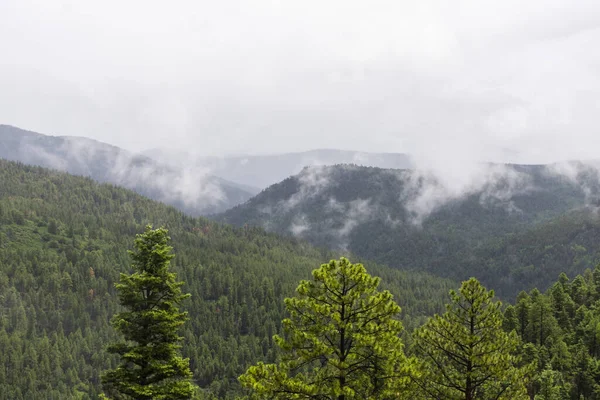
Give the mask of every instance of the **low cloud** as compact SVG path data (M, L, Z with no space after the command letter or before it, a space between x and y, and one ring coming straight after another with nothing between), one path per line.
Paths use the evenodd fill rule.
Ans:
M324 189L329 188L336 183L331 181L329 174L330 169L323 166L312 166L303 169L297 176L299 184L299 190L293 194L290 198L285 201L280 203L278 206L287 211L292 209L308 199L313 198L320 194Z
M295 216L289 230L295 236L302 236L303 233L310 230L311 228L311 224L307 220L306 215L302 214Z
M501 207L510 212L520 212L512 200L515 195L527 193L533 189L530 176L507 165L483 163L478 164L469 169L457 170L450 168L445 170L423 169L418 169L411 171L402 171L396 175L405 185L403 193L399 195L400 201L404 204L412 223L419 225L433 213L451 201L459 200L474 194L479 194L479 201L482 206Z
M158 163L146 157L135 155L121 149L85 138L71 137L56 137L36 135L22 137L17 149L11 158L28 163L35 164L78 175L87 176L102 182L106 182L132 189L157 200L180 207L189 212L197 214L222 210L232 205L218 179L210 175L210 171L202 166L195 166L176 168ZM246 199L238 199L239 203Z
M566 162L555 163L548 166L547 174L551 176L559 176L569 181L581 189L585 196L585 205L597 207L600 205L600 161L564 161Z

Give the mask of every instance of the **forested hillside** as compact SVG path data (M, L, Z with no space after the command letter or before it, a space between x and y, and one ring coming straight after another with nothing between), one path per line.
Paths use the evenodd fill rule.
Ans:
M307 168L300 173L268 188L247 202L217 216L217 220L239 225L261 226L270 231L299 237L317 245L347 250L362 257L406 270L423 270L455 279L480 278L488 286L496 288L499 295L510 298L521 290L536 286L544 289L562 271L579 274L587 267L592 267L598 255L598 219L592 211L598 187L597 170L574 163L575 177L571 179L549 166L481 166L486 172L478 186L467 186L458 191L431 177L412 171L388 170L347 165Z
M109 184L99 184L89 179L7 161L0 161L0 399L97 399L100 392L99 377L102 370L116 365L116 359L104 350L116 335L108 320L119 309L114 286L120 272L129 270L130 260L126 250L131 248L136 233L142 232L146 224L168 227L176 257L172 262L179 278L187 283L182 289L193 296L183 305L191 318L183 330L183 355L190 358L194 379L206 392L222 398L232 397L240 389L236 378L250 365L262 360L272 362L275 356L272 336L279 331L284 312L283 298L292 294L299 280L310 276L310 271L337 255L291 238L285 239L252 227L238 229L199 218L192 218L173 208ZM391 290L402 309L402 318L408 331L442 308L448 290L457 284L422 273L404 272L366 263L369 273L382 277L383 287Z
M174 206L192 215L202 215L222 211L245 201L259 191L245 185L240 185L209 174L206 168L192 168L183 164L176 168L168 164L160 163L145 156L133 154L121 148L83 137L50 136L23 130L12 126L0 125L0 157L10 160L59 170L132 189L138 193Z

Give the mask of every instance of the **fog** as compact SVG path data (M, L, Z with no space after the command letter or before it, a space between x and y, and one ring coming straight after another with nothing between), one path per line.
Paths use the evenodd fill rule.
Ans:
M323 148L409 153L423 169L442 171L450 167L461 175L483 161L543 162L599 158L600 139L597 120L600 109L600 53L595 49L600 39L600 4L596 1L429 1L409 2L387 1L226 1L80 1L3 0L0 4L0 122L44 133L88 137L138 152L151 148L183 150L196 155L267 154Z

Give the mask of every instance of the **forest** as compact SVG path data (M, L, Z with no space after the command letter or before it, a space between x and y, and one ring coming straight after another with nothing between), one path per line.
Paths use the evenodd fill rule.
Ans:
M192 295L180 302L189 319L179 329L182 356L189 360L190 380L198 389L193 396L200 398L381 398L465 398L600 399L600 267L586 269L587 262L550 271L538 290L533 287L512 296L505 290L500 303L489 282L505 273L499 266L508 251L520 246L534 254L556 250L584 254L576 245L594 250L594 241L582 242L570 232L595 229L585 213L569 219L557 231L541 225L537 241L527 243L528 237L510 236L487 253L485 288L477 280L435 276L432 272L396 269L352 255L313 246L296 238L278 236L257 227L244 226L237 228L203 218L196 218L122 188L84 178L12 162L0 161L0 399L100 399L103 392L102 374L119 366L119 356L107 348L123 338L110 321L123 310L116 284L131 272L134 239L150 225L167 228L174 257L170 262L184 293ZM336 338L347 329L355 339L341 354L350 353L358 368L341 384L339 372L348 368L347 359L336 358L336 352L323 346L306 350L306 343L322 343L321 337ZM314 299L329 299L341 290L356 310L366 309L376 313L373 320L352 320L362 313L349 313L347 319L332 318L339 303L331 302L315 308ZM459 360L474 354L450 354L447 350L459 351L467 343L478 343L482 356L473 364L494 367L465 370ZM469 333L463 322L482 315L477 330ZM338 286L345 281L357 283L349 293ZM305 316L318 315L318 323L308 323ZM465 376L473 378L466 389L461 386ZM553 260L558 265L568 258Z
M98 398L100 391L100 374L103 369L115 365L117 359L106 353L105 346L117 337L110 324L110 318L118 309L118 301L114 287L120 273L129 270L130 262L127 251L133 247L133 238L148 224L167 227L177 257L171 262L179 278L187 284L182 289L193 296L184 304L192 319L183 329L183 351L190 359L194 378L198 385L219 398L232 398L241 390L237 378L250 364L259 360L272 361L276 358L272 336L281 330L280 322L285 316L283 298L292 295L299 281L308 277L314 268L337 255L294 239L282 238L258 228L235 228L200 218L192 218L173 208L112 185L97 183L89 179L1 160L0 168L0 398L5 399L41 399ZM371 264L368 271L382 278L382 285L396 295L403 309L402 318L407 327L417 326L429 316L443 308L445 296L454 282L424 273L409 273Z

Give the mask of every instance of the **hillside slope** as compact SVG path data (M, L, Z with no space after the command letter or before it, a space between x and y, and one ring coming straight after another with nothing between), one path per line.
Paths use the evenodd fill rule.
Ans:
M5 125L0 125L0 158L56 169L78 175L89 177L98 181L111 183L129 188L139 193L174 206L193 215L202 215L221 211L244 202L257 192L246 187L209 174L206 170L185 168L175 168L141 155L135 155L117 147L82 137L48 136Z
M432 177L413 171L388 170L347 165L306 168L301 173L268 188L247 202L217 216L217 220L241 226L260 226L272 232L300 237L316 245L347 250L357 255L403 269L424 270L455 279L464 279L474 275L493 287L504 269L517 270L521 265L499 265L484 275L477 264L487 264L488 258L499 259L505 256L497 252L490 254L500 240L513 243L510 247L526 252L525 242L510 242L510 235L531 230L569 212L589 205L598 189L597 170L580 168L577 180L570 179L548 166L489 166L479 185L464 187L459 191ZM541 273L538 279L520 280L515 277L504 277L508 283L501 288L500 294L512 296L519 290L535 286L543 288L546 281ZM547 229L563 229L561 223L553 222ZM538 228L530 234L537 235L545 228ZM526 240L529 233L521 233L518 237Z
M119 309L114 284L121 272L128 270L129 260L127 250L132 247L134 237L147 223L169 228L175 253L174 268L193 297L184 305L191 318L182 333L185 339L182 351L190 359L195 381L208 392L223 398L231 398L239 389L236 378L250 365L260 360L274 360L272 337L279 329L284 313L282 298L292 295L300 279L309 278L310 270L338 255L317 249L295 239L281 238L257 228L238 229L199 218L192 218L171 207L150 200L127 190L88 179L7 161L0 161L0 399L96 399L99 392L99 374L106 366L115 366L115 359L105 352L105 346L116 337L108 320ZM391 289L403 310L402 316L408 329L422 321L424 317L440 310L453 283L427 274L403 272L366 263L369 272L382 277L383 286Z

